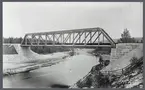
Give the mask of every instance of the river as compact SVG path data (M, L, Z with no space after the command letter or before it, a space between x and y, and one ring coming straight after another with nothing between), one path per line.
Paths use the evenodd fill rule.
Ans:
M84 49L79 49L74 51L78 53L77 54L73 56L65 58L66 60L55 65L54 65L47 67L40 68L29 72L16 74L15 75L7 76L3 77L3 88L48 88L55 84L66 85L72 85L77 82L77 81L83 77L90 71L93 66L99 63L98 60L98 58L88 53L90 50Z

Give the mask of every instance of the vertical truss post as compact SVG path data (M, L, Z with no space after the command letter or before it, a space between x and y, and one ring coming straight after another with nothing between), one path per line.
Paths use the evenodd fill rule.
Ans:
M103 37L103 44L104 42L104 35L102 35Z
M99 34L101 33L98 31L98 37L99 35L98 40L98 45L99 47L100 38Z
M39 45L39 34L37 40L37 45Z
M62 36L60 32L60 36L58 40L59 42L60 44L61 42L61 36Z
M92 33L90 31L90 43L92 43Z
M35 36L37 35L33 34L34 45L35 44L36 46L37 41Z
M37 36L39 36L38 43L36 44L40 45L40 35Z
M61 32L61 43L63 43L63 36Z
M32 46L33 44L33 33L31 36L31 42L30 42Z
M71 43L71 36L72 32L71 34L70 32L69 43Z
M86 44L86 31L85 34L85 40L84 38L85 42L85 46Z
M72 42L74 46L74 35L75 33L73 31L73 39Z
M45 45L47 45L47 33L45 36Z
M81 43L81 33L79 31L79 43Z
M35 36L37 35L33 34L33 41L34 41L33 45L37 45L37 38Z
M52 34L53 38L53 45L55 45L55 34L54 33Z
M64 43L64 38L65 40L64 32L63 34L63 45Z

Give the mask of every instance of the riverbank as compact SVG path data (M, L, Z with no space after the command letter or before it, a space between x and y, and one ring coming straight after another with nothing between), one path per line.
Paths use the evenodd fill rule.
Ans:
M12 75L9 75L3 78L3 87L8 88L12 88L22 87L26 88L30 87L37 88L44 87L42 88L47 88L52 86L52 88L61 87L60 85L62 85L62 89L63 87L67 88L67 86L70 86L77 82L80 79L86 75L91 69L94 65L98 64L98 58L97 58L89 53L90 52L93 50L89 49L91 50L85 49L76 49L74 50L75 54L73 56L71 53L71 55L65 58L65 60L58 63L51 66L42 67L31 71L30 72L20 73ZM62 53L64 53L63 51ZM54 54L55 56L55 53Z
M102 74L100 70L101 70L108 65L109 65L110 61L108 60L102 60L104 61L100 63L92 67L92 68L88 74L84 77L75 83L74 85L69 87L70 88L97 88L104 87L108 87L109 81L107 77Z
M122 44L124 45L120 45L115 49L118 50L117 53L114 54L118 55L119 53L120 57L120 58L115 61L108 58L107 60L110 60L110 64L104 65L104 67L101 63L92 67L92 69L86 76L81 79L76 83L72 86L69 88L135 88L133 87L139 88L143 88L143 48L142 44ZM135 48L132 48L133 47ZM97 67L99 68L96 68Z
M11 75L15 74L28 72L34 70L44 67L46 67L54 65L60 63L58 62L62 62L66 60L67 60L67 58L73 55L71 52L65 52L65 54L61 55L58 54L60 53L48 54L47 54L49 58L45 60L37 60L25 61L24 63L19 61L21 61L21 60L13 62L14 61L5 61L3 64L3 74L4 76ZM55 56L57 55L57 56L56 58L52 58Z
M103 72L103 74L100 70L104 68L106 66L100 65L102 64L95 65L92 69L86 76L81 79L76 83L72 86L68 87L71 88L135 88L133 87L138 88L143 88L143 57L140 57L142 58L136 60L136 62L131 63L129 66L124 68L123 70L124 70L121 75L116 75L115 73Z

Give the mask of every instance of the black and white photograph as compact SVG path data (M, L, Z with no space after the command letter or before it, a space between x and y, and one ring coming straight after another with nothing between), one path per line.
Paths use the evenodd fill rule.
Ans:
M2 13L3 19L3 70L3 88L64 88L71 89L75 88L79 89L100 88L143 88L143 20L143 2L3 2L3 15Z

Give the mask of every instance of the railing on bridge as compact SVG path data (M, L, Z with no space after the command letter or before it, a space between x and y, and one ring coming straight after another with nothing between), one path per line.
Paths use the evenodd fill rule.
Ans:
M85 29L68 30L62 31L45 32L37 33L30 33L26 34L22 42L21 41L21 46L70 46L68 45L73 46L96 46L94 47L101 46L101 47L106 46L115 47L115 43L111 38L103 29L99 28L87 28ZM107 44L105 41L106 38L106 42L108 40Z

